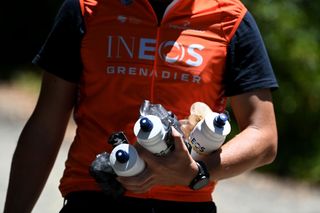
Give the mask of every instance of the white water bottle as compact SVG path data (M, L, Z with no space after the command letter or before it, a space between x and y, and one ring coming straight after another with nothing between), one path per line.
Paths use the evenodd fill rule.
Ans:
M167 154L173 147L173 141L171 138L171 129L165 129L165 128L161 121L159 117L152 115L147 115L139 118L136 122L134 126L134 133L137 138L137 142L145 148L151 152L159 156L161 156Z
M129 144L123 143L122 144L115 146L112 151L110 155L110 164L114 171L118 176L133 176L138 174L144 170L145 166L145 162L139 156L134 146Z
M204 119L198 122L190 134L189 141L192 147L191 155L195 160L199 159L199 156L209 154L214 151L221 147L224 142L226 137L231 131L231 126L228 120L228 116L226 114L213 112L211 111L206 114Z

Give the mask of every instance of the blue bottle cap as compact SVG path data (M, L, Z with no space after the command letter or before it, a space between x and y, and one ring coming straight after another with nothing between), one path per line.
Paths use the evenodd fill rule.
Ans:
M224 127L224 126L226 123L228 119L228 116L224 113L220 113L219 115L215 117L214 121L214 125L220 128Z
M121 163L126 163L129 159L129 155L126 151L122 150L118 150L115 155L117 161Z
M153 128L153 124L151 120L146 117L144 117L140 119L140 127L142 131L146 132L150 132Z

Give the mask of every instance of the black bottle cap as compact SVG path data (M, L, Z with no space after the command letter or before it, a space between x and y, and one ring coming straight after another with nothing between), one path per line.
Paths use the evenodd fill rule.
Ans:
M122 163L126 163L129 159L129 155L126 151L122 150L118 150L115 155L116 158L118 162Z
M142 131L146 132L150 132L153 128L153 124L151 120L146 117L144 117L140 119L140 127Z
M221 113L215 117L214 121L214 125L220 128L224 127L224 126L226 123L228 119L228 117L225 113Z

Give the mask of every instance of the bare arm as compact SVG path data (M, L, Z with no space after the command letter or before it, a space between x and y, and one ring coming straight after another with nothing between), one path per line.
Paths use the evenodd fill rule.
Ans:
M270 163L274 160L277 150L277 133L275 117L271 94L271 92L267 89L242 94L231 98L231 105L238 124L240 129L240 133L229 141L218 151L211 156L211 159L205 159L210 169L212 179L217 180L231 177L242 173L246 171L251 170Z
M218 150L210 155L203 158L206 163L211 175L211 180L218 180L232 177L272 162L275 158L277 147L277 136L276 123L270 90L266 89L243 94L231 98L231 105L241 131L238 135L229 141ZM147 161L148 168L141 174L134 177L119 177L118 180L129 190L138 193L148 191L154 184L171 185L188 185L197 172L197 167L187 150L177 132L174 132L175 135L176 149L163 158L156 157L145 150L138 146L140 155Z
M24 127L19 139L12 161L9 183L4 212L7 213L22 213L31 212L46 182L55 161L58 152L62 142L74 103L76 91L76 85L65 81L45 72L43 76L41 89L38 101L34 110L31 116Z

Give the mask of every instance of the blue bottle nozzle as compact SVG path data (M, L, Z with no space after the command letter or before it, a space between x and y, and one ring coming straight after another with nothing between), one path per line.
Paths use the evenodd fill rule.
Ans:
M146 132L150 132L153 128L153 124L151 120L146 117L142 118L140 120L140 127L142 131Z
M228 120L228 116L224 113L220 113L219 115L215 117L214 121L214 125L220 128L224 127L224 126Z
M127 152L123 150L118 150L115 155L117 161L121 163L125 163L129 160L129 156L128 152Z

